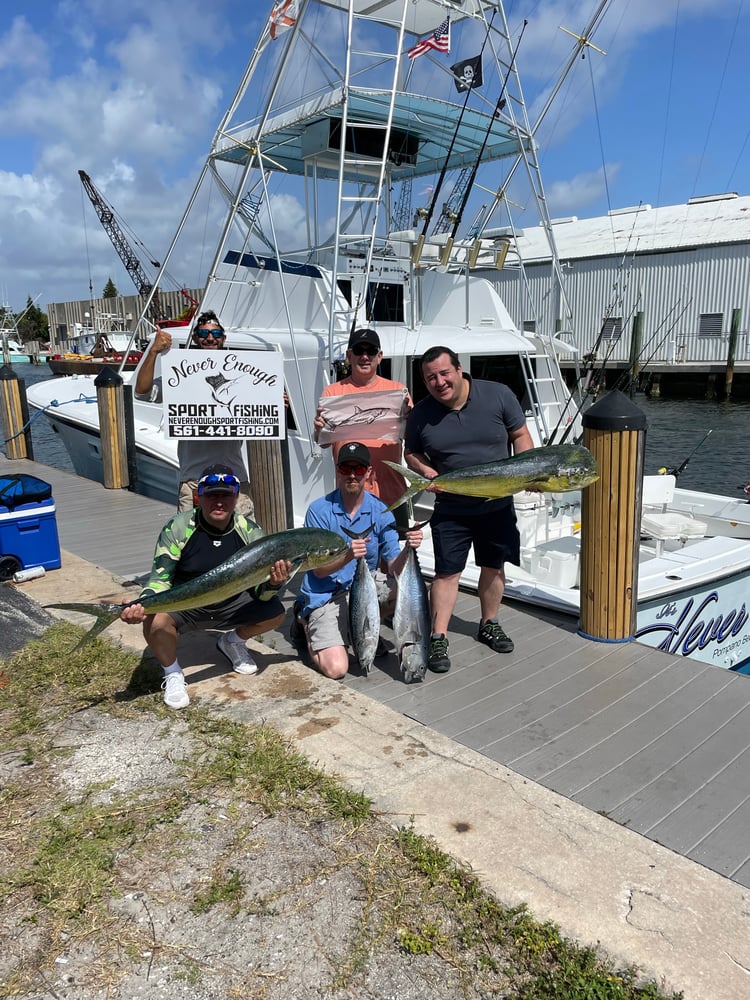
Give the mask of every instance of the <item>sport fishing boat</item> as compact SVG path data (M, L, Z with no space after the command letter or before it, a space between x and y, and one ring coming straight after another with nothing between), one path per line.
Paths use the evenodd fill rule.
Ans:
M214 136L205 165L162 267L176 254L206 185L215 184L226 200L227 213L217 224L216 249L200 310L214 309L226 330L226 349L281 352L289 403L287 418L288 483L296 526L301 524L309 503L334 486L333 464L311 435L323 387L342 375L349 332L360 325L376 328L384 353L381 374L406 384L415 402L424 395L418 359L430 346L445 345L458 352L465 372L509 384L523 404L534 442L539 446L578 436L581 416L560 372L558 353L570 353L571 341L555 332L574 328L555 249L533 137L541 121L529 122L516 59L517 43L501 3L482 0L288 0L274 3L238 89ZM750 628L745 597L750 570L750 522L720 497L685 498L673 481L671 498L662 496L669 477L655 477L653 503L645 498L639 576L639 633L643 641L732 669L750 668ZM581 495L528 493L515 496L522 541L522 567L508 567L508 596L577 614ZM554 264L545 300L525 305L534 325L509 315L492 280L493 267L524 268L499 217L516 174L526 179L549 240ZM101 448L93 377L75 376L34 385L27 397L57 428L79 475L102 480ZM165 436L162 406L133 401L139 491L172 503L177 493L177 444ZM603 2L572 50L567 69L571 69L606 6ZM419 555L426 574L434 571L429 535ZM476 588L479 570L470 562L461 583ZM186 345L188 332L173 330L173 352ZM430 498L417 503L414 516L422 519ZM169 362L161 355L156 374Z

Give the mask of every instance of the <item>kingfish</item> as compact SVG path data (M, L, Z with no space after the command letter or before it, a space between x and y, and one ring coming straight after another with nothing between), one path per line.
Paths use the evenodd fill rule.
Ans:
M599 479L595 458L588 449L580 445L557 445L528 450L507 459L455 470L428 479L409 469L389 461L384 462L402 475L409 484L407 490L388 509L393 510L427 487L432 485L437 491L483 498L501 498L526 490L545 492L567 492L584 488Z
M48 605L49 608L73 611L93 615L97 620L76 648L87 644L119 617L124 608L141 603L148 614L185 610L214 604L267 581L272 567L279 560L292 562L292 574L322 566L346 552L347 542L340 534L317 528L299 528L268 535L251 542L215 568L190 580L159 593L147 595L125 604L97 603L60 603Z
M360 666L365 675L369 675L373 665L380 635L380 609L376 583L364 557L359 557L349 594L349 621L352 646Z
M406 561L398 578L397 594L393 622L393 627L396 644L396 651L400 661L403 680L407 684L423 681L426 672L428 661L431 630L431 618L427 588L421 573L416 549L408 547Z

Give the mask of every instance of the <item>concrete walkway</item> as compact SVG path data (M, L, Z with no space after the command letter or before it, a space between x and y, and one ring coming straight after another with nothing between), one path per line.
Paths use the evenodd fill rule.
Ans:
M215 636L197 633L179 650L193 701L240 721L269 723L289 737L308 758L372 799L376 812L396 826L412 822L419 833L433 837L444 851L467 863L505 905L526 904L536 919L555 921L565 935L583 944L598 944L619 964L634 964L666 989L683 990L686 1000L742 1000L750 995L750 891L446 738L344 685L325 680L302 663L272 649L273 634L267 646L250 641L262 669L257 676L242 678L216 665ZM44 606L75 592L77 601L131 597L111 574L65 551L62 570L20 586L30 598ZM140 630L117 623L104 634L140 652L144 649Z

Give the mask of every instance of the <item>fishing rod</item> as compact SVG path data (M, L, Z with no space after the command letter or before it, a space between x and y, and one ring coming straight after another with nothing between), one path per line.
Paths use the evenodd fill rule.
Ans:
M417 265L420 259L426 238L428 228L433 216L441 188L448 170L448 166L468 103L473 88L467 87L465 98L443 164L428 210L425 216L422 231L412 252L412 264ZM480 61L487 43L496 11L493 11L479 55Z
M515 64L517 52L529 21L524 20L523 25L511 57L502 85L499 96L489 122L480 148L475 160L449 237L446 243L441 259L442 267L447 264L457 231L474 184L485 149L494 125L502 109L507 102L504 96L506 92L509 78Z
M674 329L676 325L690 306L692 302L692 297L685 305L661 338L659 340L651 353L640 367L640 373L645 372L663 345ZM624 373L620 375L613 388L620 388L623 384L628 375ZM654 331L653 335L644 347L644 350L651 344L658 333L662 324ZM666 323L669 316L677 307L680 300L677 301L662 322ZM636 360L637 364L640 360L641 354Z
M679 466L673 469L667 470L665 467L659 470L660 474L666 474L673 475L676 479L680 476L687 466L692 458L702 446L711 434L713 433L713 429L709 429L699 443Z

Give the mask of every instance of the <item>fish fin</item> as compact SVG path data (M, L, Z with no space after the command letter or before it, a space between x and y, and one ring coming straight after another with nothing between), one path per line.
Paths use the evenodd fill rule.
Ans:
M421 492L430 484L430 480L426 478L406 467L384 459L384 463L403 476L409 484L405 493L385 509L392 511L400 506L413 496Z
M370 526L362 531L358 532L352 531L342 526L342 530L352 539L359 539L367 537L372 531L374 527L374 521Z
M93 616L97 619L95 623L84 636L74 649L76 651L89 643L118 618L125 605L108 603L58 603L45 606L48 608L71 611Z

